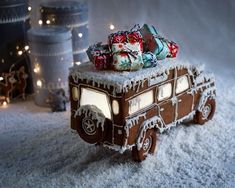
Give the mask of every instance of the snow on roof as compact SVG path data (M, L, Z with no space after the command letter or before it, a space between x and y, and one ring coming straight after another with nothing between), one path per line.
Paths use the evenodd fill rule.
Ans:
M101 84L106 88L110 89L110 86L112 86L114 90L114 94L124 92L128 92L129 89L133 89L136 86L143 87L145 81L148 81L149 86L151 82L154 79L152 83L156 84L165 80L166 76L169 72L169 70L173 69L177 67L179 69L186 68L190 70L194 68L200 72L202 71L196 68L196 67L190 64L186 63L180 63L174 60L168 60L166 61L161 61L157 67L141 69L137 71L123 71L121 72L109 70L96 70L94 66L91 62L84 63L80 65L75 65L70 68L70 76L72 76L75 82L78 82L78 79L85 80L88 82L91 81L93 85L98 84L98 86Z

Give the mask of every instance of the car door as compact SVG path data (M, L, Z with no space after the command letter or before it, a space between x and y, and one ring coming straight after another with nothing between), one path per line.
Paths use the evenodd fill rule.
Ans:
M159 114L163 121L164 121L165 125L172 123L175 119L176 105L172 103L173 91L174 86L174 82L173 80L169 80L169 81L162 84L157 87L157 93L156 91L157 98L157 102L159 109Z
M193 94L189 92L191 89L191 85L188 73L183 75L179 75L176 80L175 87L175 95L177 99L176 119L178 120L186 116L191 112L192 112L193 96Z

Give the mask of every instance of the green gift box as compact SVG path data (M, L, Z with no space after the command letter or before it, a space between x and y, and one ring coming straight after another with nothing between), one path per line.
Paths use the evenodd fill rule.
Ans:
M112 45L113 59L113 65L114 69L120 71L137 70L141 69L144 65L142 57L142 53L140 45L137 41L136 43L116 43Z

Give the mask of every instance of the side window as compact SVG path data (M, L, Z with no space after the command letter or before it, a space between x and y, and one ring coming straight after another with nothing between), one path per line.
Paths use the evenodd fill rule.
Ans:
M172 84L170 83L169 83L159 86L158 91L158 101L161 101L168 98L172 95Z
M153 104L154 99L153 96L153 90L151 90L138 96L134 98L129 101L129 113L130 115L152 104Z
M177 79L176 88L176 94L178 94L188 89L189 87L188 77L185 75Z

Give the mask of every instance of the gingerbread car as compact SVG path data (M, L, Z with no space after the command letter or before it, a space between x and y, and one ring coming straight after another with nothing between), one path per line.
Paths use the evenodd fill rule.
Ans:
M78 66L76 65L70 69L69 84L70 88L71 108L71 128L77 131L80 137L85 141L91 144L99 144L118 151L122 153L126 150L132 150L132 156L135 161L143 161L147 155L155 152L157 140L157 135L184 121L192 119L198 124L203 124L212 118L214 114L216 105L215 98L215 85L213 75L205 73L202 67L183 63L176 63L168 61L161 63L156 67L129 72L120 72L109 70L99 71L94 69L92 63L85 63Z

